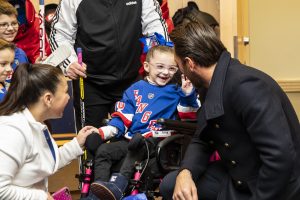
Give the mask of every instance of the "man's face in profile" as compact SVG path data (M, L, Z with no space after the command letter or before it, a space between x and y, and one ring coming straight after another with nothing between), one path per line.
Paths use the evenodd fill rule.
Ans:
M204 86L204 82L200 75L199 75L195 72L190 70L190 67L187 61L188 60L182 60L181 58L176 55L175 56L175 60L181 72L191 81L194 86L194 87L199 88L203 88ZM196 67L198 67L197 65Z

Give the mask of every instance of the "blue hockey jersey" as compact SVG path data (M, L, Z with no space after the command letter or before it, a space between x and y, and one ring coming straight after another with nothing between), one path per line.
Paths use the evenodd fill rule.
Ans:
M116 111L112 115L112 119L108 124L118 128L118 136L125 134L124 136L129 139L136 133L140 133L145 137L153 137L155 132L162 128L156 124L156 119L162 118L175 119L178 111L179 116L190 119L195 120L197 111L200 106L195 90L187 96L183 92L180 87L173 84L169 84L165 86L159 86L153 85L143 80L137 82L127 89L123 95L123 97L120 101L116 103Z

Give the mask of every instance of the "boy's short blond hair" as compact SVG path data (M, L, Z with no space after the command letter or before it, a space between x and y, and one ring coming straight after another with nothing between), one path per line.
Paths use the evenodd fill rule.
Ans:
M5 0L0 0L0 15L15 15L17 18L18 13L15 7L7 1Z
M146 56L146 62L150 62L151 58L155 57L154 56L154 53L157 52L165 52L169 53L174 54L175 52L173 47L158 45L157 46L153 46L148 52Z
M9 42L2 39L0 39L0 50L9 49L14 51L16 47L14 43ZM1 2L1 0L0 0L0 4Z

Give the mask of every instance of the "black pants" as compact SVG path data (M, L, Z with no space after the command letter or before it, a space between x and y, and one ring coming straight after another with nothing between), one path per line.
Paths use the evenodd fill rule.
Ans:
M128 141L125 139L121 139L121 140L114 142L107 143L103 143L97 150L94 161L94 180L109 181L110 176L113 171L118 172L122 163L123 158L126 156L127 152Z
M146 141L147 145L144 143L137 149L128 151L128 152L122 165L120 171L121 174L125 176L128 180L132 178L135 171L135 164L136 162L140 162L146 159L147 159L149 152L149 157L153 157L155 154L156 147L160 139L156 138L148 138L144 141Z
M220 190L221 190L221 184L224 178L227 176L224 169L217 160L216 162L211 163L208 167L205 173L197 180L195 182L197 188L198 198L200 200L216 200ZM160 192L164 198L168 200L172 200L172 197L178 172L179 171L174 171L165 176L161 184L160 185Z

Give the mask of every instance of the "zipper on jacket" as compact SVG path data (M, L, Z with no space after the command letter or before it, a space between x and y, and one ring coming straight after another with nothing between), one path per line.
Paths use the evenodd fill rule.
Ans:
M113 9L113 3L110 4L111 7L110 7L113 20L114 21L115 29L117 36L117 58L122 58L121 51L120 36L119 38L118 24L117 24ZM124 68L122 68L119 72L121 73L117 75L119 76L119 80L122 80L123 78L123 72ZM120 66L122 62L123 59L117 59L118 61L118 66Z

